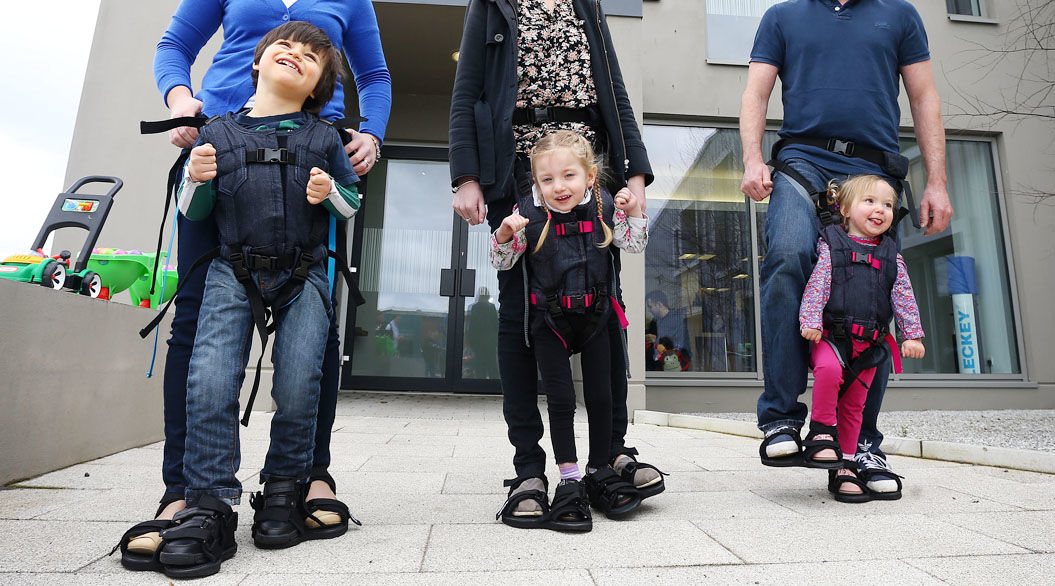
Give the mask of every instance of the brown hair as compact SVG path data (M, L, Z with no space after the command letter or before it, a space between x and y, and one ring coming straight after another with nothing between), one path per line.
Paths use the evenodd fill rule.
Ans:
M542 137L529 152L533 170L533 181L536 161L543 156L559 150L565 149L571 151L586 171L598 169L598 174L593 184L596 189L594 196L597 207L598 217L605 235L604 241L596 245L600 248L608 247L612 240L612 231L603 219L603 204L600 194L600 186L601 180L599 162L588 140L578 133L566 130L559 130ZM541 233L534 252L538 251L544 242L548 233L552 218L547 207L547 221Z
M831 180L828 185L826 194L839 208L840 224L845 226L848 218L847 214L852 205L878 182L887 183L884 179L876 175L864 174L849 177L841 183Z
M284 40L305 44L318 54L321 60L321 75L312 95L305 99L302 109L317 115L331 99L341 75L343 64L341 54L325 32L310 23L302 21L291 21L275 28L264 35L255 48L253 64L258 65L266 48L279 40ZM253 88L257 87L259 71L253 68L252 74Z

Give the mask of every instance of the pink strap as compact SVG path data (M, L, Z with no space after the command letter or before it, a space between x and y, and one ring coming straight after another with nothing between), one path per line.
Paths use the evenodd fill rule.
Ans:
M893 334L887 334L885 339L890 348L894 367L895 374L900 374L902 371L902 364L900 352Z
M612 307L618 318L620 322L622 329L626 329L628 327L629 323L622 308L613 295L611 298L612 303Z

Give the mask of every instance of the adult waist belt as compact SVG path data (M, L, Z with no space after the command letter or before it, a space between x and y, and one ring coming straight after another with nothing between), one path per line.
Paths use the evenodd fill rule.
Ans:
M549 122L562 122L595 123L599 118L595 108L540 107L542 108L518 108L513 111L512 125L533 125L537 126Z

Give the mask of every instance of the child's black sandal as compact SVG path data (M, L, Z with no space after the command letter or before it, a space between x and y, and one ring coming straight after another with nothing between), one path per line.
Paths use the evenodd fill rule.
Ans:
M504 485L509 487L509 495L502 508L496 515L496 520L500 519L504 524L518 528L542 528L550 509L547 493L548 489L548 481L544 474L540 476L520 476L516 478L505 480ZM517 505L526 500L534 500L540 505L541 515L515 515ZM541 478L545 490L527 490L512 494L523 482L533 478Z
M305 540L331 539L343 535L349 527L349 520L361 527L362 523L352 515L346 504L336 499L316 498L304 502L306 516L305 523ZM336 492L335 480L326 472L314 474L309 478L309 487L311 482L318 480L325 482L335 494ZM316 514L320 512L336 513L340 518L339 523L323 523Z
M611 520L625 516L639 507L642 499L639 492L632 483L621 478L610 466L606 466L584 476L583 483L591 505L600 510Z
M218 572L223 561L232 558L238 549L234 537L237 524L237 515L227 503L206 494L192 507L182 510L174 516L173 526L161 532L162 544L159 548L158 558L166 575L172 578L196 578L208 576Z
M669 475L660 470L655 466L650 464L639 462L635 459L636 448L633 453L620 454L628 457L630 461L626 463L619 473L622 479L635 486L642 500L662 493L665 489L665 485L664 476ZM637 471L643 469L651 469L658 473L659 477L650 485L639 487L634 484L634 479ZM614 464L615 459L611 462Z
M557 531L574 532L587 532L592 530L592 517L590 511L590 504L586 495L584 483L572 480L563 482L556 487L554 498L548 512L542 518L544 527Z
M851 462L843 462L843 467L847 467L851 473L850 475L839 475L838 470L832 469L829 470L828 490L836 501L848 503L863 503L873 500L873 493L868 489L866 484L858 475L856 470ZM849 493L840 491L844 484L851 484L860 488L862 493Z
M250 496L250 505L255 511L251 533L256 546L263 549L279 549L291 547L300 543L306 538L306 527L304 522L307 512L302 504L307 485L297 483L293 478L277 477L265 482L263 490Z
M808 468L827 469L838 469L844 467L841 450L838 440L837 428L833 425L825 425L811 420L809 426L809 432L803 442L803 465ZM831 460L816 460L816 455L826 449L833 449L837 458ZM829 435L832 439L816 439L820 435Z

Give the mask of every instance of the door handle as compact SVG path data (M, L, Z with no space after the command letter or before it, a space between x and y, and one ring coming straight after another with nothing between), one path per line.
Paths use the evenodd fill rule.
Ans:
M457 270L448 268L449 269L441 269L440 273L440 296L451 297L456 295L457 288L456 285Z
M460 295L471 298L475 296L475 283L476 269L464 269L461 270L459 291Z

